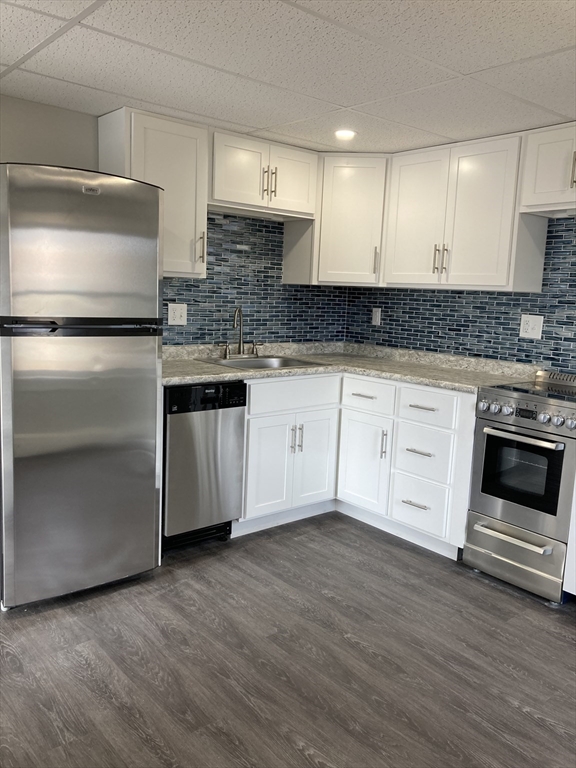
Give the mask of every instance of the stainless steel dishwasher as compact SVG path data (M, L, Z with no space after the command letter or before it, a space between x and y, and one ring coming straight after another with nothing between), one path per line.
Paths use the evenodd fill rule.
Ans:
M165 390L165 461L164 484L163 550L213 536L227 537L231 530L231 520L239 518L242 512L246 387L243 381L172 387Z

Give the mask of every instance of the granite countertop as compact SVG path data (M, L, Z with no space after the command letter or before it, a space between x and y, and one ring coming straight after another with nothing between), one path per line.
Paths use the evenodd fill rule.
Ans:
M191 358L163 360L163 385L169 386L210 382L274 378L317 374L344 373L366 375L409 383L431 386L475 394L480 386L493 386L532 379L534 373L530 370L529 378L523 371L517 371L503 365L499 371L498 361L487 361L485 370L478 370L479 366L469 367L450 367L446 365L445 355L437 355L444 365L434 365L434 355L427 354L424 362L416 353L415 359L392 359L385 357L361 356L357 354L334 353L330 354L293 354L299 359L311 363L306 367L282 369L260 369L256 370L227 368ZM527 374L530 366L519 366L526 369Z

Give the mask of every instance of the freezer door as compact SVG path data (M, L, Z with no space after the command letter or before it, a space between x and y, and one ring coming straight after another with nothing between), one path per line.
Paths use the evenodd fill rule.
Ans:
M88 171L42 166L7 164L0 168L2 232L0 255L0 315L34 318L154 318L159 316L159 227L162 192L156 187L132 180Z
M11 606L59 595L119 579L156 567L158 560L158 517L161 471L158 453L160 425L159 337L2 337L2 413L3 433L2 456L4 605Z

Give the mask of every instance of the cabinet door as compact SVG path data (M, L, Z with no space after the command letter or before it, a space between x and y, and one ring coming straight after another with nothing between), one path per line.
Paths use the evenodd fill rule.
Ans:
M248 421L248 439L246 473L246 503L245 514L246 518L282 511L292 506L292 492L294 465L294 457L296 449L296 425L294 413L285 415L255 418Z
M164 190L164 229L163 233L164 273L205 278L206 270L206 250L208 163L208 145L207 130L144 114L133 113L131 129L131 177L159 186Z
M341 430L338 487L338 498L352 503L360 507L383 515L387 513L387 500L390 472L390 457L392 445L393 421L390 419L344 409L341 415Z
M386 246L386 282L391 284L398 283L431 283L439 281L440 253L444 231L450 152L447 148L433 151L395 157L392 162L392 173L390 191L390 205Z
M576 126L571 126L528 135L520 202L521 206L556 204L574 206L576 199Z
M293 506L308 504L335 498L335 488L338 436L338 409L296 414L297 438L297 445L294 464Z
M315 213L317 170L317 155L288 147L270 145L270 207L291 211L310 213Z
M378 279L382 233L386 158L358 158L352 157L327 157L324 162L323 196L319 256L319 280L334 283L377 283Z
M463 146L451 150L446 222L441 263L441 281L449 284L478 285L507 285L515 209L515 198L520 140L518 137L504 139Z
M269 143L243 137L214 133L214 171L213 198L235 203L242 203L264 207L268 206L270 184L269 173Z

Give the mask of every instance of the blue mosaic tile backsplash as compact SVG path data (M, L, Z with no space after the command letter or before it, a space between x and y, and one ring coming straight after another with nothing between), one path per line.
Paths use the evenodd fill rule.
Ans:
M235 306L242 305L244 318L245 340L264 342L290 342L343 341L346 327L346 288L282 285L283 224L259 219L216 214L210 214L208 218L208 254L206 279L164 278L164 344L210 344L237 339L237 331L232 331L232 322ZM167 302L179 302L188 304L188 326L167 326Z
M244 310L246 339L273 342L347 341L534 363L566 371L576 372L576 218L550 220L542 294L406 289L382 289L308 286L285 286L281 284L283 223L212 213L208 221L208 266L206 280L166 278L164 282L165 344L217 343L236 338L231 326L235 306L241 304ZM518 339L521 313L545 315L542 340ZM166 326L167 302L180 302L188 304L188 326ZM372 307L382 308L382 326L370 326Z
M348 297L346 341L363 342L388 346L531 363L542 362L545 366L568 372L576 372L576 218L550 220L548 232L542 293L500 293L494 292L398 289L392 288L383 289L349 288ZM519 338L520 314L544 315L543 335L541 340ZM370 326L372 307L382 307L382 326Z

